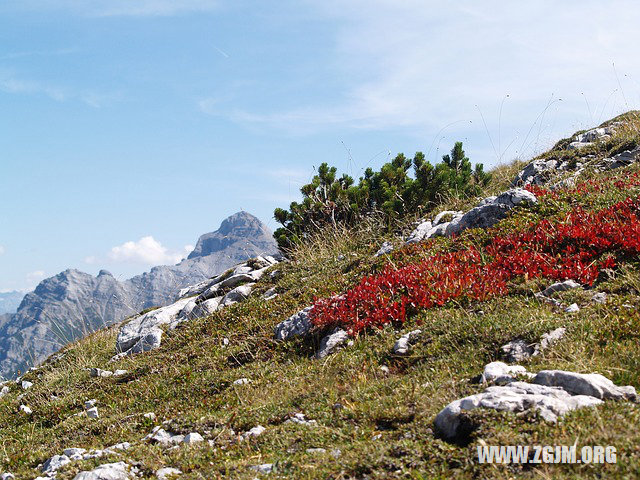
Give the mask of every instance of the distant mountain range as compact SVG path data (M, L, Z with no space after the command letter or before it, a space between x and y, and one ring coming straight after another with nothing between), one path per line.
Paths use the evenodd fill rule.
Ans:
M22 300L25 295L25 292L15 291L8 292L0 292L0 314L10 313L14 313L17 309Z
M258 255L277 254L278 250L271 231L257 218L247 212L239 212L224 220L217 231L202 235L188 258L173 266L158 266L143 274L121 282L103 269L96 277L74 269L66 270L53 277L43 280L34 291L25 295L16 312L0 315L0 376L10 377L41 361L68 343L83 337L101 327L114 323L146 308L163 305L173 301L177 291L184 287L211 277L242 261Z

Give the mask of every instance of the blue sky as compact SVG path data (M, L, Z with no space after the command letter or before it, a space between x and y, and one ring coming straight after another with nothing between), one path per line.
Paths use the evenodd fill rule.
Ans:
M313 0L272 2L211 0L4 0L0 4L0 291L33 288L39 280L70 267L93 273L104 267L123 279L148 269L150 265L176 262L203 232L214 230L225 217L241 209L254 213L274 229L272 210L298 198L298 187L312 176L314 167L324 160L357 177L365 166L378 166L398 152L424 151L433 163L457 140L462 140L472 161L491 166L517 157L528 158L574 130L588 127L640 104L640 63L638 59L640 8L635 2L566 1L560 2Z

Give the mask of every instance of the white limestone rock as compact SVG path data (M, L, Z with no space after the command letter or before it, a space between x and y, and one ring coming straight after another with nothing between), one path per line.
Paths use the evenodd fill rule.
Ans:
M495 198L491 197L486 199L477 206L467 212L462 216L451 221L447 226L446 235L458 234L467 229L472 228L489 228L506 217L509 210L519 205L532 205L537 203L537 199L534 194L526 190L519 188L514 188L504 192Z
M577 395L585 395L604 400L610 399L619 400L628 400L635 401L637 398L635 388L631 386L617 386L610 380L602 375L594 373L590 374L582 374L568 371L556 370L542 370L533 378L532 382L536 384L555 387L559 387L572 394Z
M27 415L31 415L32 413L32 412L31 408L25 405L20 405L19 409L22 414Z
M541 338L540 342L536 349L536 355L541 351L550 347L559 341L563 338L566 332L566 328L561 327L549 332L543 334Z
M418 340L422 333L422 332L419 328L400 337L395 343L393 349L393 353L397 355L406 355L409 353L410 347L413 344Z
M517 376L527 376L528 373L524 367L517 365L511 366L499 361L497 362L491 362L485 366L481 379L483 383L489 383L502 384L516 381Z
M439 412L434 422L437 429L446 439L452 439L465 433L464 412L479 408L483 408L513 412L522 412L533 408L547 421L555 422L559 417L574 409L597 405L603 402L600 399L584 395L572 395L563 389L522 382L512 382L505 386L490 386L484 392L466 397L452 402Z
M305 414L301 413L296 413L284 422L287 423L294 423L302 425L310 426L314 426L318 423L317 422L316 420L307 420Z
M575 313L579 312L580 308L579 307L575 302L564 309L565 312L568 313Z
M163 325L168 325L175 320L180 312L192 299L184 298L170 305L156 309L134 318L121 327L116 342L116 353L127 352L138 353L155 348L160 344L162 330L159 327Z
M183 473L178 469L170 467L165 467L156 471L155 474L158 480L171 480L181 475Z
M158 426L154 428L150 434L144 438L150 441L158 443L166 447L168 446L175 445L182 443L185 437L184 435L176 434L169 432Z
M521 339L516 339L509 342L501 347L505 360L510 363L523 362L535 354L535 346L527 343L527 342Z
M183 443L188 444L194 444L199 443L204 441L204 438L197 432L191 432L184 437L183 442Z
M425 220L418 225L412 232L406 240L405 244L410 244L417 243L423 240L432 227L431 221Z
M600 168L603 170L610 170L619 168L627 166L639 160L640 158L640 146L632 150L628 150L615 155L611 158L606 158L601 161Z
M347 341L349 337L346 331L341 329L337 328L330 334L324 337L321 341L319 349L316 353L315 356L316 359L321 359L327 356L335 351L340 347Z
M66 455L54 455L47 460L40 468L41 472L46 474L50 474L55 472L63 466L71 462L71 459Z
M113 376L114 372L107 370L103 370L99 368L91 368L90 371L90 377L100 377L104 378L108 377Z
M21 381L21 386L23 390L27 390L33 386L33 383L28 381Z
M539 159L531 162L516 176L512 183L513 186L540 185L545 184L556 171L558 164L557 160L547 160Z
M264 464L252 466L248 467L252 470L255 471L260 474L268 474L272 472L274 468L274 464L266 463L268 464Z
M98 419L99 417L99 415L97 407L93 407L86 410L86 413L88 417L94 419Z
M242 434L241 438L243 439L247 439L251 437L256 437L262 435L266 430L266 428L260 425L259 425L255 427L254 427L248 431Z
M573 289L580 288L581 284L578 283L573 280L568 280L561 282L557 282L551 285L541 292L540 294L548 297L554 293L559 292L565 291Z
M296 336L307 336L310 332L313 326L310 317L310 313L313 307L307 307L275 326L274 335L277 340L288 340Z
M265 291L262 296L263 299L268 301L278 296L278 295L277 291L275 287L272 287Z
M15 480L15 476L11 473L7 472L0 474L0 480Z
M607 302L607 294L604 292L598 292L593 295L591 299L594 303L603 304Z
M74 478L74 480L127 480L132 478L129 465L123 462L118 462L116 463L104 464L90 471L79 472Z
M219 308L220 308L235 304L243 301L251 294L252 288L256 283L248 283L235 288L226 294L221 300Z
M391 253L394 249L393 245L388 241L385 241L374 255L374 257L377 257Z
M9 387L5 385L4 387L3 385L1 389L0 387L0 398L1 398L8 394L10 391Z

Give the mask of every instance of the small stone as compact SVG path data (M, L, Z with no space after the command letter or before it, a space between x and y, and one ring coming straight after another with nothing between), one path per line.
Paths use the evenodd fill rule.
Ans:
M69 456L67 457L72 457L84 454L86 451L86 449L80 448L68 448L63 450L64 455Z
M230 343L229 339L225 337L225 338L222 339L222 344L223 348L228 346Z
M131 446L132 445L128 442L122 442L112 445L111 447L107 447L110 449L117 450L128 450Z
M266 430L267 429L260 425L254 427L248 431L241 435L245 439L246 439L250 437L255 437L259 436L266 431Z
M339 449L332 449L330 453L334 458L339 458L342 454L341 450Z
M416 342L423 332L419 328L406 334L400 337L395 343L393 349L393 353L397 355L407 355L409 352L410 346Z
M268 463L270 464L263 464L254 466L250 466L249 468L254 471L261 474L268 474L272 472L273 470L273 464Z
M99 417L98 411L97 407L93 407L86 410L86 413L88 417L94 419L98 419Z
M32 411L28 406L24 405L20 405L20 407L19 408L22 413L26 415L31 415L32 413Z
M493 362L486 365L481 378L483 383L508 383L516 380L516 375L526 375L528 371L523 367L518 365L510 366L502 362Z
M148 440L162 444L164 446L176 445L183 442L185 436L168 432L160 427L155 427L150 435L146 437Z
M262 296L264 300L270 300L278 296L275 286L265 291Z
M349 337L348 336L347 332L341 329L337 328L330 334L324 337L321 341L319 350L316 352L315 357L317 359L321 359L332 353L347 341Z
M74 480L126 480L131 479L130 468L125 462L117 462L119 463L104 464L90 471L79 472L74 478Z
M122 376L128 374L128 371L126 370L118 369L113 372L113 376L117 377Z
M26 390L32 387L33 385L33 383L28 381L22 381L21 384L22 389Z
M306 451L306 453L313 454L324 454L326 453L326 449L322 448L307 448Z
M11 473L8 472L0 474L0 480L15 480L15 476Z
M103 370L99 368L91 368L90 373L90 377L109 377L113 375L113 371Z
M95 399L90 399L92 400L85 401L84 405L85 407L85 409L89 409L95 406L97 402L97 400Z
M383 255L387 255L393 251L394 249L393 245L389 242L385 241L374 255L374 257L378 257Z
M380 370L386 375L388 375L390 372L390 370L388 366L383 366L385 365L381 366L380 365Z
M156 414L152 412L148 412L148 413L143 414L143 417L148 419L152 420L152 421L156 419Z
M501 349L504 355L505 360L510 363L515 363L524 361L530 358L535 353L535 348L522 339L515 339L502 346Z
M204 439L199 433L195 432L191 432L184 437L183 442L187 444L193 444L202 442Z
M5 385L6 386L2 386L2 387L0 390L0 398L1 398L8 394L10 391L9 387Z
M296 423L298 424L311 426L317 424L316 420L307 420L305 415L302 413L297 413L295 414L285 421L285 423Z
M156 477L160 480L170 480L182 474L182 472L178 469L170 467L166 467L160 469L155 472Z
M551 346L556 343L563 338L566 332L566 328L560 327L550 332L543 334L541 338L539 346L539 350L543 350Z
M607 294L603 292L598 292L600 293L595 293L592 297L592 301L595 303L602 304L606 303L607 299Z
M234 381L233 382L234 385L242 385L250 383L250 380L246 378L241 378Z
M576 303L574 303L566 307L564 311L567 313L575 313L579 312L580 308L579 307Z
M541 292L541 294L548 297L554 293L568 290L573 289L580 288L581 284L578 283L573 280L567 280L563 282L558 282L551 285Z
M43 473L47 473L56 472L60 468L65 465L71 462L71 460L68 456L64 455L55 455L50 458L42 465L41 470Z

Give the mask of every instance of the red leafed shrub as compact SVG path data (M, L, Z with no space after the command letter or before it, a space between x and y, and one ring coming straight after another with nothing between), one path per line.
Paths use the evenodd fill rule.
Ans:
M362 278L357 285L342 295L316 301L311 313L313 322L318 327L341 326L353 334L370 327L380 327L391 322L404 322L408 314L415 311L443 305L455 299L480 301L508 293L508 282L520 277L531 278L542 277L556 280L573 279L591 286L603 269L615 267L617 259L640 254L640 196L595 212L588 212L577 206L561 221L542 220L527 226L524 230L504 236L493 236L484 248L470 247L457 251L437 254L419 262L406 265L396 269L389 265L380 273Z

